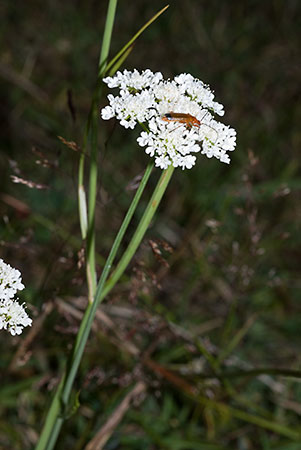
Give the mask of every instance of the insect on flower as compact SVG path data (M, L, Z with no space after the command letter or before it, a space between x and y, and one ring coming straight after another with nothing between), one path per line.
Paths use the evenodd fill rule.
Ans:
M180 125L184 124L189 131L192 127L195 127L200 128L201 125L204 125L212 129L216 134L216 140L218 136L217 132L214 128L207 124L203 124L202 121L199 120L195 117L190 114L186 113L176 113L171 111L163 115L162 118L163 121L172 122L178 122ZM205 116L206 116L208 112L206 112L202 119L203 120ZM178 127L173 130L172 131L176 130Z
M140 147L144 147L146 154L153 158L156 166L164 170L171 165L185 169L191 169L196 163L196 154L200 153L210 158L214 157L224 163L230 164L230 159L228 152L234 151L236 144L236 131L229 126L222 123L215 119L215 115L224 116L224 106L214 100L214 94L206 84L189 74L183 73L171 79L165 80L160 72L153 73L148 69L141 72L136 70L117 72L114 77L108 77L103 80L110 88L119 88L119 95L108 94L109 104L101 110L102 119L107 120L116 117L122 127L132 129L137 125L143 126L137 141Z
M162 120L170 122L177 122L181 124L185 124L187 129L191 129L193 126L200 127L201 123L197 118L191 115L186 113L181 113L169 112L162 116Z

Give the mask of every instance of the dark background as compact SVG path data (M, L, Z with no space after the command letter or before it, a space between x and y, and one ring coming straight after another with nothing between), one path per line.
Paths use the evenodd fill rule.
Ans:
M105 317L98 317L74 388L80 392L81 407L65 424L57 449L81 449L95 435L126 394L140 379L146 383L146 393L129 407L104 449L255 449L300 450L301 442L295 434L300 432L301 392L298 379L271 376L231 378L226 382L202 378L202 374L214 374L203 353L208 351L221 373L257 368L300 369L300 192L301 182L298 155L300 143L300 97L300 66L297 60L300 23L299 1L172 1L168 10L142 34L122 68L161 71L167 79L185 71L209 84L226 111L223 121L237 129L237 144L230 166L200 156L193 170L176 170L153 224L125 275L103 305ZM81 244L77 210L77 171L79 155L61 143L57 135L80 145L96 81L98 61L107 5L106 1L1 1L0 12L2 19L0 65L0 108L1 258L21 271L27 289L21 292L20 301L26 301L35 325L18 338L1 331L0 449L31 449L36 441L59 373L77 330L80 314L86 303L85 270L79 263ZM149 158L136 143L138 131L125 130L113 121L100 121L99 167L100 171L97 216L97 247L99 272L133 194L133 180L144 170ZM119 2L111 47L111 58L165 2L141 0L137 2ZM159 366L174 372L201 395L187 395L184 385L142 362L146 351ZM11 175L36 183L33 188L12 182ZM156 169L143 202L149 198L160 172ZM148 240L156 241L163 254L155 258ZM142 206L131 225L127 242L141 214ZM260 419L256 423L230 407ZM263 422L263 418L275 425L273 433ZM67 97L74 107L75 118L71 113ZM104 96L99 107L107 103Z

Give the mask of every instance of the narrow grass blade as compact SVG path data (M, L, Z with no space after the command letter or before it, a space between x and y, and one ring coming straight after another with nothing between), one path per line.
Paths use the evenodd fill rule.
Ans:
M140 29L127 44L126 44L108 64L104 72L103 70L99 72L99 76L103 75L105 73L109 72L112 67L114 66L117 61L137 39L145 30L147 28L166 10L169 6L170 5L167 5L163 8L157 13L144 25L143 25Z

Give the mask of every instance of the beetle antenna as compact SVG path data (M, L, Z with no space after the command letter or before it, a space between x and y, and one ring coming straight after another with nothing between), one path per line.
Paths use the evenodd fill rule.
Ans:
M218 133L216 129L209 125L204 123L202 123L203 120L209 112L208 109L200 121L201 122L201 126L202 125L206 126L212 129L216 134L216 138L214 142L214 145L217 140L218 138Z

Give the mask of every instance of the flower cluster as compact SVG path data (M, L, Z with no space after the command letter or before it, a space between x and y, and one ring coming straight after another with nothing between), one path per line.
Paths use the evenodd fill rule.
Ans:
M172 80L164 80L161 72L153 73L148 69L140 73L136 70L119 72L113 77L108 77L103 80L110 88L119 88L119 95L108 94L109 105L101 109L101 115L104 120L116 117L124 128L133 128L139 123L144 130L140 134L137 141L140 146L145 148L146 153L155 158L155 165L165 170L171 163L174 167L189 168L195 165L196 158L194 154L200 152L210 158L214 157L225 163L229 163L230 159L227 152L235 149L236 141L236 131L216 120L213 115L224 116L224 111L222 105L214 101L214 95L210 88L201 81L188 74L181 74Z
M0 259L0 329L8 330L13 335L18 335L22 333L24 327L32 325L32 319L30 319L25 310L24 304L20 305L14 297L18 290L23 290L24 286L21 279L21 274L19 270L13 268Z

